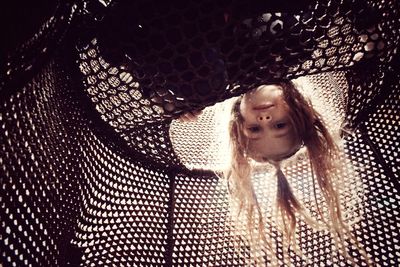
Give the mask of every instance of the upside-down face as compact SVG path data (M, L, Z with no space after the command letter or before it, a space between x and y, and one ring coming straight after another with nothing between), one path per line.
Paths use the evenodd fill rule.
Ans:
M269 161L279 161L289 157L295 153L300 147L302 142L296 134L290 115L290 108L284 100L283 91L280 85L263 85L245 94L242 99L240 105L240 114L243 120L242 125L242 132L247 141L247 155L253 159L260 162Z

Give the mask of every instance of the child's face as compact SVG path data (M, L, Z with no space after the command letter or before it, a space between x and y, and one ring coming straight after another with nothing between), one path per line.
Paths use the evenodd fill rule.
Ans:
M259 162L268 161L277 161L287 157L292 154L298 149L301 142L299 137L295 133L293 126L290 119L289 108L283 97L282 87L276 85L263 85L245 94L240 104L240 112L244 120L243 125L243 135L248 138L248 156Z

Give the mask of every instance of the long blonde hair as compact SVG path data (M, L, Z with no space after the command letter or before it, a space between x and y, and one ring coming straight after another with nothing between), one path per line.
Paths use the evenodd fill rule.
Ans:
M323 120L319 114L297 89L291 81L283 81L276 84L282 88L284 99L289 107L290 119L296 134L302 141L309 159L314 187L318 186L322 193L328 211L326 216L318 209L320 223L310 217L307 212L295 196L287 179L280 167L280 162L275 162L277 183L277 209L280 219L279 228L288 249L293 242L299 215L308 223L317 228L322 225L333 235L336 245L346 258L355 263L347 253L344 246L344 242L346 238L353 242L368 263L368 258L358 242L352 235L347 225L343 219L339 195L334 185L334 179L339 178L337 170L340 166L340 151L332 136L327 129ZM251 160L246 154L248 141L243 133L243 118L240 113L239 109L241 98L240 96L232 108L231 119L229 125L229 132L231 144L231 159L229 168L224 175L227 179L232 202L236 204L238 214L244 215L247 221L246 238L247 245L253 252L257 247L268 252L267 255L275 255L271 239L267 238L263 216L255 194L251 179L253 169L251 164ZM318 207L318 199L315 200Z

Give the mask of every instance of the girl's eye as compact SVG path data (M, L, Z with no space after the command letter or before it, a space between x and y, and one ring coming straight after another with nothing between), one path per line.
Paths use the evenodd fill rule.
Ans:
M256 126L251 126L253 127L249 127L248 130L253 133L259 132L260 131L260 127Z
M275 127L275 128L280 129L285 128L287 124L283 122L280 122L276 124Z

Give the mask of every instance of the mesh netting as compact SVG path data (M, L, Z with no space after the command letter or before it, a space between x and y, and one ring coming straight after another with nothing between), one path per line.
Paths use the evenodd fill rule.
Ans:
M337 128L344 119L348 130L343 131L344 151L352 167L343 171L341 198L346 208L345 219L351 222L353 232L371 258L380 266L398 266L400 257L399 232L399 145L400 68L398 52L400 34L399 5L397 0L377 1L298 1L293 5L255 3L251 6L232 0L228 1L174 1L161 4L151 1L97 1L59 3L56 11L30 40L14 51L10 51L1 66L0 80L1 200L1 266L245 266L248 262L235 246L233 223L228 215L228 195L225 183L215 173L225 164L226 120L232 98L262 84L285 78L296 79L303 93L311 98L331 128ZM276 187L267 170L262 169L252 177L256 192L265 213L268 233L276 242L276 254L281 265L344 266L352 264L337 251L329 234L314 230L301 221L296 236L305 258L291 252L288 259L284 258L281 235L275 230L271 217ZM313 191L309 163L303 158L286 165L285 172L296 194L312 214L316 212L314 198L321 198L321 193ZM196 122L183 123L176 120L182 113L204 109L203 113ZM367 266L356 249L349 243L347 249L357 265Z

